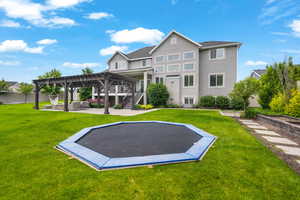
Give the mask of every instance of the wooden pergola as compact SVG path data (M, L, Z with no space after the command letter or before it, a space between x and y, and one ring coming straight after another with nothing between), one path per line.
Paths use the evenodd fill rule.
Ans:
M98 94L97 101L98 105L100 105L100 95L101 89L104 89L105 96L104 103L104 107L105 109L104 114L109 114L109 89L114 85L126 85L130 88L132 97L132 106L134 106L135 87L136 79L114 73L108 72L103 72L99 73L96 73L84 75L66 76L57 78L42 79L32 80L35 85L35 109L39 109L39 93L41 88L47 85L57 86L64 87L64 111L67 112L69 111L68 105L69 100L68 93L70 88L70 101L73 102L73 94L74 88L87 87L94 87L97 91L97 96Z

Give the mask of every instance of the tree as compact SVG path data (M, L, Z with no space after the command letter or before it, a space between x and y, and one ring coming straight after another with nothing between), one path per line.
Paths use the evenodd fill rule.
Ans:
M233 98L241 99L243 101L244 107L244 109L245 111L249 104L249 98L256 93L259 87L259 81L254 78L245 78L247 79L235 83L234 88L230 95Z
M27 103L27 99L28 95L32 92L33 88L33 85L32 84L24 83L20 83L18 90L18 91L24 95L25 99L25 103Z
M161 84L150 84L148 88L147 89L147 95L149 99L149 103L155 106L157 106L166 105L169 97L169 94L165 85Z
M0 81L0 95L8 92L9 88L9 86L7 82L3 79L1 80Z
M79 92L80 100L84 101L85 100L92 98L92 88L90 87L83 87L79 89ZM82 74L88 75L86 74L92 74L93 72L93 70L87 67L83 69L82 70Z
M52 85L46 85L43 87L42 88L41 92L49 95L53 95L55 96L59 94L61 90L61 87L60 86ZM61 77L61 72L59 70L55 69L51 70L50 72L46 72L45 74L38 77L40 79L54 78L58 78Z

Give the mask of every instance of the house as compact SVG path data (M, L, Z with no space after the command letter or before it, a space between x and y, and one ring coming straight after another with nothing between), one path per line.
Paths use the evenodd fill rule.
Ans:
M251 77L258 79L264 74L266 73L266 69L258 69L256 70L252 70L254 71L250 74L250 78Z
M210 95L217 96L222 95L227 96L231 91L236 81L237 71L237 62L238 50L241 45L239 42L216 41L200 42L196 42L175 31L171 31L157 46L148 46L137 50L127 54L119 51L114 54L108 61L108 71L136 78L138 80L136 84L136 95L133 102L147 104L147 96L146 92L147 86L151 83L161 83L165 84L170 94L169 103L182 105L185 107L189 107L198 102L200 96ZM123 103L125 106L131 97L125 85L121 85L110 89L110 100L111 104L118 104ZM95 90L93 90L93 99L97 96ZM105 96L102 91L100 96Z

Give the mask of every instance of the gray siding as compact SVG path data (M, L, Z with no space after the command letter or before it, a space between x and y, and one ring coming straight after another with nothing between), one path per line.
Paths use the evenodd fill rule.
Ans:
M210 95L217 96L223 95L226 96L232 91L235 81L236 83L237 67L237 47L228 47L226 48L225 49L225 57L224 59L216 60L210 60L209 57L210 50L204 50L200 51L200 55L199 56L200 60L199 67L200 68L199 75L199 80L200 96ZM209 74L212 73L224 73L224 87L218 88L210 88L209 85Z
M118 62L119 64L118 70L127 70L128 68L128 63L126 59L122 56L118 54L116 54L110 61L108 64L109 64L109 71L116 71L115 67L115 63Z

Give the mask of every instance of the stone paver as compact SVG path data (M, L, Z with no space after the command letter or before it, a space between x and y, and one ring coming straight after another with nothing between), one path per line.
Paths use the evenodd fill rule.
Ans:
M298 147L294 147L279 145L275 145L276 147L280 149L287 154L295 156L299 156L300 158L300 148Z
M277 136L281 136L279 134L273 131L265 130L255 130L256 135L257 134L268 135Z
M244 120L240 119L241 122L245 122L254 123L254 121L252 120Z
M262 136L262 137L272 143L286 144L289 145L297 145L297 143L293 142L293 141L286 138L276 137L266 136Z
M246 126L252 129L260 129L267 130L267 128L263 126L259 125L248 125Z
M242 122L243 124L248 125L254 125L258 126L261 125L255 122Z

